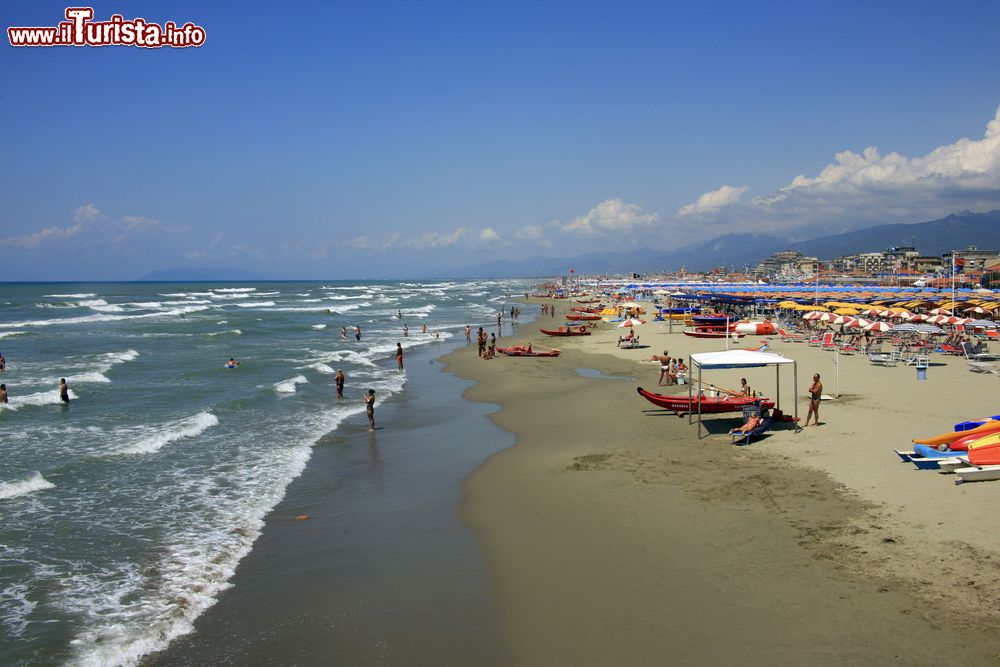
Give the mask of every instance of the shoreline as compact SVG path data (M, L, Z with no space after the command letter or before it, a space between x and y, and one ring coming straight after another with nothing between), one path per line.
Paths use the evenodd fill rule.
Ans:
M516 437L516 446L493 455L467 479L463 516L481 539L493 576L502 639L515 664L655 663L669 656L676 661L746 663L749 650L757 664L820 662L936 664L957 661L991 665L1000 653L1000 643L983 630L997 627L998 551L989 527L989 499L997 499L997 489L985 484L959 494L949 480L924 476L894 462L887 436L847 447L837 443L843 432L881 420L887 434L905 427L906 438L941 427L955 404L926 408L918 386L900 373L869 376L887 369L870 369L859 359L850 360L853 378L840 383L857 392L823 408L824 426L807 432L778 431L753 447L731 447L728 437L713 436L697 442L687 420L664 415L634 394L634 385L655 386L656 371L635 362L668 344L684 355L711 349L711 342L695 342L645 326L639 330L651 349L618 351L606 329L586 338L559 340L563 355L554 359L500 358L489 364L460 349L443 358L448 371L477 383L464 392L467 398L503 406L489 418ZM771 351L796 356L802 375L830 359L814 349L788 344ZM971 496L985 500L962 520L940 527ZM635 382L580 377L575 368L635 378ZM869 468L844 464L859 448L875 461ZM941 381L965 381L955 368L931 368ZM925 502L911 509L926 525L908 521L907 504L916 492ZM861 400L862 386L878 393L884 382L899 389ZM915 405L897 415L896 397ZM551 343L536 333L520 339ZM751 380L770 393L768 380ZM831 446L843 450L843 456L830 456Z
M512 439L484 417L496 407L468 402L460 396L467 382L442 372L441 355L466 344L457 337L441 347L417 350L406 357L408 387L376 409L377 432L373 435L362 412L318 440L305 470L287 489L283 500L269 513L259 537L214 605L196 619L193 631L174 640L165 650L145 656L142 665L205 664L478 664L503 665L503 653L497 641L486 566L479 545L459 516L462 480L494 450L511 446ZM348 397L362 389L348 378ZM464 627L461 637L452 635L457 625ZM448 409L451 418L435 417Z

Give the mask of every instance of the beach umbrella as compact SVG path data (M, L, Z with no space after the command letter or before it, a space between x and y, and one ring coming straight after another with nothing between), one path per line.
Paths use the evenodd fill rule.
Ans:
M840 315L829 321L829 323L835 325L850 326L854 322L854 318L844 315Z
M849 326L855 328L862 329L873 323L866 319L862 318L858 318L853 321Z
M821 322L832 322L837 316L829 312L825 312L820 314L817 320Z
M837 308L833 311L835 314L844 316L849 315L855 315L859 313L859 311L857 308L845 306L842 306Z
M635 318L628 318L623 321L617 325L617 328L629 328L638 325L647 323L641 319Z
M862 315L877 316L881 314L885 309L878 307L872 307L861 312Z
M912 317L912 313L910 313L904 309L905 310L891 311L888 317L891 319L907 319Z
M823 316L823 313L816 311L811 312L807 313L803 316L803 319L809 321L813 321L818 319Z
M928 318L927 322L933 324L944 324L948 323L949 316L942 314Z
M908 322L914 323L925 322L930 318L926 315L920 314L915 314L908 318Z
M874 322L863 328L866 331L885 332L889 331L892 327L888 324L884 322Z
M986 314L988 311L980 306L974 306L972 307L966 308L962 311L968 313L982 314Z
M929 314L933 316L948 315L952 315L951 311L945 308L940 307L929 311Z

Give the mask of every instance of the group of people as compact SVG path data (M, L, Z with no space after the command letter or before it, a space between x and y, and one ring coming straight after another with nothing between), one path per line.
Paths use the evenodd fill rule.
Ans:
M479 357L483 359L491 359L495 358L496 344L496 335L493 333L487 335L483 327L479 327L477 334L477 341ZM467 335L470 330L467 325Z
M70 397L68 384L65 378L61 378L58 387L59 399L63 404L68 405L70 402ZM0 386L0 404L10 404L8 389L6 384L3 382Z
M548 314L552 317L555 317L555 308L554 304L541 304L541 311L542 315Z
M650 361L658 362L660 365L660 371L658 381L658 386L669 386L687 382L687 374L688 368L683 359L684 358L672 358L669 354L668 350L664 350L662 355L652 355Z
M346 326L342 326L340 334L341 339L345 341L348 340L348 329ZM361 341L361 330L360 326L354 326L354 334L356 341Z

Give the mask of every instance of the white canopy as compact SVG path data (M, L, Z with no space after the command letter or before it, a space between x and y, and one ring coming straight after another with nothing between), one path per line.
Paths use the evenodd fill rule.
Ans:
M794 360L786 358L780 355L771 353L743 350L730 350L726 351L692 354L691 359L693 363L705 369L724 369L760 367L778 364L793 364Z

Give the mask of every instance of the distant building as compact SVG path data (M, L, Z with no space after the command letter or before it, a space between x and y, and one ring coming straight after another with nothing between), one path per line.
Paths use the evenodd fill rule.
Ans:
M967 273L978 271L982 271L984 267L1000 257L1000 253L996 250L988 250L980 249L975 246L970 246L963 250L955 250L942 254L942 260L944 269L950 271L953 255L957 271Z

